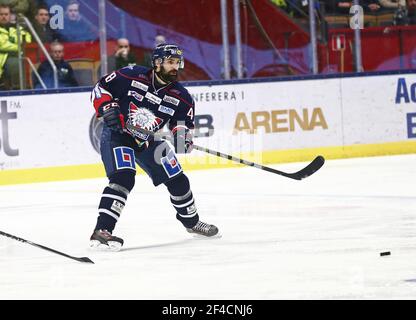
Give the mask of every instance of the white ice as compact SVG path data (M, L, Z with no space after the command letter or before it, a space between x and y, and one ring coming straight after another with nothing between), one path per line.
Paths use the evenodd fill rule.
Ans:
M187 233L176 219L165 186L154 188L147 176L140 175L114 232L126 241L121 252L91 252L88 248L88 240L97 219L97 206L107 179L101 179L7 186L0 187L0 230L78 257L88 256L95 264L80 263L24 243L0 236L0 299L252 299L416 299L416 155L406 155L335 160L330 160L314 175L302 181L296 181L253 168L238 168L188 172L201 220L218 225L223 238L200 240ZM273 165L278 170L292 171L300 169L305 163ZM383 251L391 251L391 256L379 256Z

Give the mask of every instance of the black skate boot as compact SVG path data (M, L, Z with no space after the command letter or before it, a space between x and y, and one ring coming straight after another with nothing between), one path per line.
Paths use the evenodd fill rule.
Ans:
M194 233L200 235L207 236L205 237L210 237L214 236L218 234L218 228L214 225L209 224L199 221L198 221L196 225L192 228L186 228L186 230L190 233Z
M105 230L95 230L90 239L90 248L95 249L93 250L108 251L119 251L124 243L123 239L113 236L112 235L109 231Z

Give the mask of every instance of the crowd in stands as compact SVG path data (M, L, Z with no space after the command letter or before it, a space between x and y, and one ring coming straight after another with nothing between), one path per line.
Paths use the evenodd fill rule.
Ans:
M74 87L79 85L70 62L64 60L64 52L66 44L75 42L98 41L99 37L98 28L80 13L81 6L77 0L0 0L0 90L19 90L21 83L19 74L19 49L23 58L27 44L36 43L38 38L48 51L57 71L58 88L69 87ZM31 61L36 67L36 71L30 70L29 80L25 79L25 84L32 88L55 88L54 72L49 60L43 57L41 61ZM117 40L116 52L108 58L108 72L112 71L125 66L137 64L136 57L130 49L129 40L122 38ZM61 21L52 14L59 11L63 13ZM26 22L23 16L29 20L31 28ZM28 65L23 59L23 63L27 69Z
M18 88L19 84L18 52L18 31L20 34L20 43L30 43L32 40L32 35L21 27L18 30L16 25L12 23L13 16L9 6L0 3L0 89L14 89Z
M416 0L360 0L359 4L363 9L365 15L391 14L391 19L383 22L386 25L416 25ZM322 14L322 16L327 16L340 15L349 16L351 7L354 5L354 1L338 0L329 0L321 1L315 0L316 11ZM308 17L309 7L308 0L269 0L292 17L297 18ZM367 26L371 26L370 22Z
M97 26L84 16L80 3L76 0L0 0L0 90L16 90L21 88L19 50L21 49L24 55L26 45L40 41L47 49L56 67L58 75L58 88L85 85L79 82L75 76L71 61L66 61L64 56L65 46L70 43L79 42L98 41L99 35ZM389 13L392 18L384 24L397 25L407 25L416 24L416 0L360 0L359 4L363 7L365 15L375 15ZM107 67L109 72L125 66L137 64L151 67L151 49L145 51L142 59L138 60L131 48L128 39L122 38L117 40L115 51L109 54ZM54 88L54 72L49 60L42 57L42 61L32 61L38 72L29 71L29 77L25 72L22 76L30 79L24 83L31 88ZM315 8L321 21L328 22L327 18L333 16L351 17L350 8L354 5L354 1L338 0L329 0L321 1L315 0ZM294 19L307 19L309 14L309 0L269 0ZM51 14L56 7L61 8L62 16L61 21ZM154 46L167 41L163 35L156 35ZM101 74L101 66L95 70L98 78ZM22 17L26 17L30 21L29 26ZM343 22L347 28L348 19ZM29 65L24 61L26 70Z

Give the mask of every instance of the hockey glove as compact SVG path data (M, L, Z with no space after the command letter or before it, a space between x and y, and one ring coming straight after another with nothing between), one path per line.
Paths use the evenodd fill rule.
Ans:
M172 130L175 149L177 154L189 153L192 151L193 147L193 140L192 142L193 137L191 131L187 128L178 127Z
M102 117L107 126L112 130L116 131L120 133L123 133L123 129L125 125L124 118L123 114L121 114L120 109L118 103L113 101L114 102L107 102L102 104L98 109L98 113L100 117Z

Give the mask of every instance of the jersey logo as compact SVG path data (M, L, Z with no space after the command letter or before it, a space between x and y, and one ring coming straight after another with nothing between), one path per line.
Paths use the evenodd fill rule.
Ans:
M163 99L163 101L173 104L176 106L178 106L180 101L178 101L180 100L167 95L165 95Z
M148 135L136 130L128 130L131 131L134 135L134 136L142 140L147 140L149 137L149 135ZM140 141L138 141L138 144L142 142Z
M163 123L163 119L156 117L152 111L145 108L140 108L130 101L129 108L129 119L131 124L150 131L154 131L159 128L162 123Z
M129 90L128 92L128 96L133 96L136 100L140 102L143 101L144 96L135 91L133 91Z
M146 92L145 98L146 97L151 103L156 104L160 105L159 104L161 103L162 99L153 94L149 92Z
M134 149L127 147L115 147L117 148L113 148L113 149L115 160L117 170L122 169L131 169L135 171L136 170L135 163Z
M131 86L137 88L141 90L146 91L148 90L148 86L144 84L141 83L141 82L134 80L132 80Z
M158 109L158 111L163 112L161 113L170 114L168 115L173 116L175 112L175 110L171 108L161 105L160 105Z
M182 172L182 168L177 159L174 152L170 150L167 155L166 157L161 158L161 164L169 178L174 176Z
M111 209L116 212L120 215L121 214L124 207L124 204L116 200L114 200L112 204Z
M193 204L185 209L187 209L187 214L190 215L196 213L197 211L195 204Z

